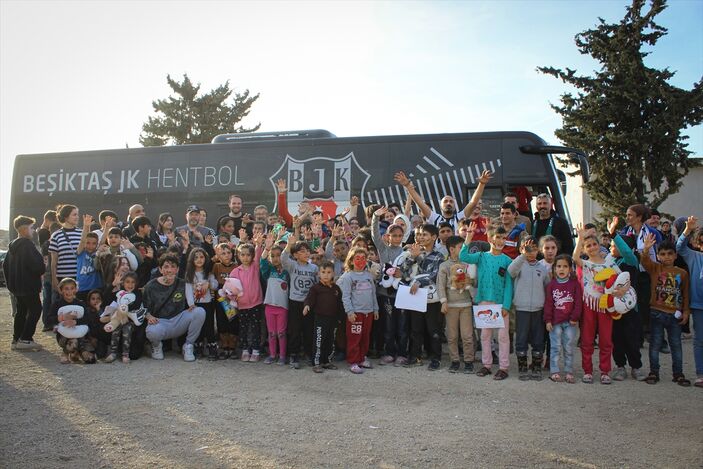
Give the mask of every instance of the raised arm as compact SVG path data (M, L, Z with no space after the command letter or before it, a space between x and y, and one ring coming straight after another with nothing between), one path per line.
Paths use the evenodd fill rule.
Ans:
M471 198L465 207L463 211L466 218L469 218L480 200L484 191L486 185L492 179L493 175L490 170L486 170L482 172L479 178L479 183L477 187L473 193Z
M83 225L81 234L81 238L78 246L76 250L76 254L79 255L84 251L87 238L87 235L90 231L90 227L93 222L93 217L87 214L83 214Z
M394 176L394 180L403 186L407 191L410 196L417 205L425 218L429 218L432 212L431 208L428 206L416 190L409 179L403 171L398 171Z
M578 238L572 255L574 264L579 267L583 266L582 260L580 256L581 256L583 249L584 238L586 234L586 230L584 230L583 226L580 222L576 227Z
M289 227L293 225L293 218L288 210L287 205L287 198L286 194L287 190L286 183L285 179L280 178L277 182L277 187L278 191L277 202L279 216L283 219L286 226Z
M406 200L404 206L404 213L409 219L412 215L412 207L414 202L412 198L406 190ZM413 186L412 182L410 185Z

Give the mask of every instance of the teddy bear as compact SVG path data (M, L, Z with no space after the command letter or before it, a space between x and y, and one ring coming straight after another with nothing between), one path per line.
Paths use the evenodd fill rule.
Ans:
M450 266L450 290L457 290L461 292L468 290L472 283L469 275L468 268L468 264L457 263Z
M141 309L136 311L129 311L129 305L133 303L136 299L136 295L121 289L116 295L116 300L105 308L104 313L100 317L101 322L107 322L104 327L104 330L109 333L126 324L129 319L137 326L141 325L143 321L143 315Z
M219 302L227 317L230 321L238 314L237 305L238 307L237 300L243 293L243 287L240 279L227 277L222 288L218 290L218 296L217 301Z
M635 291L631 284L629 272L622 272L618 274L614 269L607 268L602 270L594 276L594 280L600 282L604 282L605 293L599 298L599 308L605 311L615 320L620 319L622 315L634 309L637 303L637 296Z
M64 325L64 321L61 321L56 330L60 335L68 339L76 339L84 337L88 332L90 328L86 325L82 325L68 326ZM63 316L63 320L69 319L80 320L84 315L84 308L79 305L66 305L59 308L57 314L58 317Z

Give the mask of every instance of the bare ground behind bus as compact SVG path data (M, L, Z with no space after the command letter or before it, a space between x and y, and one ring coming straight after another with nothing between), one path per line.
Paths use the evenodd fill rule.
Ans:
M230 361L185 363L171 352L162 363L145 357L131 364L59 365L57 344L50 334L38 333L36 338L46 348L40 352L10 352L12 320L5 290L0 299L0 420L0 465L4 467L230 467L242 468L321 467L359 468L442 467L702 467L703 407L701 389L682 388L670 382L670 357L663 356L663 381L654 387L630 380L610 386L517 381L515 369L505 382L442 371L378 367L358 377L344 369L315 376L308 368L296 372L285 367ZM684 366L686 374L693 377L691 340L684 341Z

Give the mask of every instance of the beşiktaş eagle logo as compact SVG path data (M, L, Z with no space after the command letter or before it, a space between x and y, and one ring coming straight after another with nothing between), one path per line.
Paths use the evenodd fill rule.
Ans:
M352 195L360 196L365 193L366 185L371 175L360 166L352 151L342 158L324 157L317 157L304 160L298 160L287 154L283 163L270 178L275 191L278 196L276 181L282 177L287 183L287 209L292 214L297 214L299 205L303 202L307 202L316 210L321 210L326 217L333 217L350 205ZM274 212L278 209L276 201Z

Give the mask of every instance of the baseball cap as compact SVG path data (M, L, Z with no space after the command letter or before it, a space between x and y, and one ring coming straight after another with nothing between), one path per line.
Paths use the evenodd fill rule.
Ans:
M196 205L189 205L187 209L187 213L192 212L200 212L201 209Z

